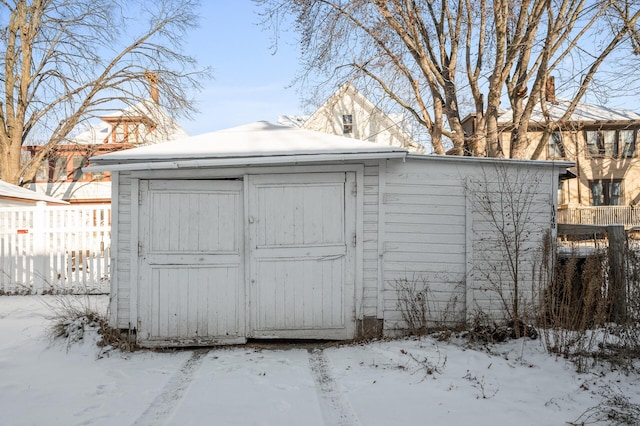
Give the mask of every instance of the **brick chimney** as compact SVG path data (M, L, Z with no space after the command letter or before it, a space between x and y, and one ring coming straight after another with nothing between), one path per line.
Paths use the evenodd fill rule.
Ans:
M150 95L152 99L155 103L159 103L158 75L155 73L150 71L146 71L144 75L147 81L149 82L150 86Z
M545 93L546 101L551 103L554 104L558 104L558 102L555 96L555 80L553 76L548 76L546 82Z

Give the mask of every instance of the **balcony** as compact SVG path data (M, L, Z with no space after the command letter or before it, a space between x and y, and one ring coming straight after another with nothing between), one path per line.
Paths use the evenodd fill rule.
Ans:
M560 207L558 211L558 223L563 224L600 225L621 224L627 229L636 226L640 226L640 206L635 207L627 206L580 206L571 208L565 207Z

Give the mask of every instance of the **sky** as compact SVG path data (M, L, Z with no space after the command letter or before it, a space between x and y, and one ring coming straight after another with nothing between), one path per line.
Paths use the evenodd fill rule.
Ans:
M201 19L199 28L191 30L184 45L187 52L196 57L201 66L210 66L213 72L213 78L203 82L204 91L194 94L200 114L195 114L192 120L181 118L180 123L190 135L195 135L264 120L276 122L279 115L297 115L307 113L302 106L296 87L290 87L295 77L300 70L295 33L282 33L278 51L273 55L271 49L272 33L258 25L260 8L250 0L207 0L202 2L199 13ZM640 112L640 103L637 99L638 87L628 87L632 95L616 91L614 96L611 91L601 90L600 96L589 93L583 98L584 102ZM556 85L558 92L572 81L563 81L563 76L557 76ZM325 99L317 99L317 106Z
M204 82L204 90L195 95L198 102L197 107L201 112L193 116L194 120L181 119L180 123L190 135L194 135L264 120L276 122L279 115L291 115L303 112L296 88L288 88L298 71L297 48L292 34L288 40L282 40L275 56L271 52L271 33L258 25L260 9L250 0L210 0L202 2L200 27L190 32L190 37L185 42L185 49L196 58L201 66L211 66L213 78Z

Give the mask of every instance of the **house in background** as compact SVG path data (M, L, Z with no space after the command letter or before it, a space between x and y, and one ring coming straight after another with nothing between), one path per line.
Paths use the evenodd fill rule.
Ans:
M82 168L88 166L90 157L140 146L165 142L189 136L159 105L157 91L152 91L152 97L112 115L100 117L100 122L74 137L66 143L58 145L47 161L43 163L37 173L35 182L30 185L36 192L63 199L75 204L111 203L111 180L110 173L83 173ZM34 155L43 147L36 145L22 147L30 156Z
M63 200L37 193L34 191L24 188L2 181L0 181L0 208L9 207L19 207L32 206L42 202L53 205L64 205L69 203Z
M636 209L640 199L640 166L637 144L640 128L640 114L630 111L580 103L568 120L560 121L571 101L555 99L553 92L548 92L547 99L551 99L546 106L552 122L560 127L553 132L544 149L541 159L571 161L576 165L570 169L576 178L562 180L559 189L559 223L601 224L622 223L628 227L640 224L640 208ZM532 156L547 124L539 104L532 113L528 135L529 140L528 157ZM499 119L500 141L504 150L508 150L511 136L512 114L510 110L503 113ZM463 123L471 135L473 117L467 117Z
M350 83L345 83L323 104L311 116L281 116L277 119L279 124L355 139L386 145L403 148L413 153L425 153L424 147L415 141L406 129L405 114L387 115L369 100Z

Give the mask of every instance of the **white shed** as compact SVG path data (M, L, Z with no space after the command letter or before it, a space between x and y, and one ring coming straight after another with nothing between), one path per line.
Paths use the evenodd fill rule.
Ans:
M521 182L509 191L529 194L526 247L522 247L521 258L532 265L537 261L546 230L554 237L558 177L571 163L561 163L412 155L401 149L262 122L161 144L91 158L94 168L112 171L113 186L112 273L111 325L136 331L138 343L144 346L203 345L244 342L248 338L290 338L345 339L380 332L393 335L406 325L398 288L405 282L429 287L429 321L465 322L479 310L495 317L505 312L489 289L497 273L502 283L504 253L494 243L499 240L481 201L495 198L497 184Z

